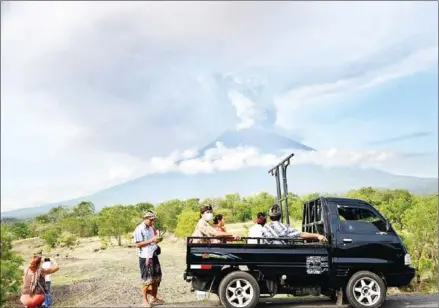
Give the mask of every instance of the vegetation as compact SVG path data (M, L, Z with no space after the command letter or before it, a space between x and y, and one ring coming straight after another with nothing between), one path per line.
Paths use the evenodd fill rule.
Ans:
M22 272L20 268L25 260L22 257L12 252L12 243L13 237L4 224L1 227L0 257L1 265L0 297L0 307L4 306L6 301L9 296L14 295L20 290L22 279Z
M72 208L60 206L54 208L46 214L41 215L30 221L2 220L1 256L2 266L2 285L1 301L6 296L18 290L21 277L20 267L23 260L11 252L11 241L37 236L43 239L48 247L66 246L75 247L78 238L100 236L102 249L108 248L111 238L115 238L120 246L123 238L131 237L135 227L142 221L142 213L153 208L159 218L154 222L157 229L174 233L177 237L184 237L191 234L199 218L199 205L208 202L214 207L214 212L223 214L227 223L247 222L253 219L258 212L266 212L275 199L273 195L264 193L243 197L236 193L226 195L221 198L210 198L203 200L196 198L181 200L176 199L163 202L154 207L153 204L145 202L134 205L117 205L104 208L97 213L92 202L83 202ZM366 187L356 190L349 191L346 196L367 200L379 209L398 231L410 251L413 265L417 268L419 276L409 288L415 291L437 291L438 259L438 227L437 223L438 209L438 195L416 196L405 190L382 190ZM301 196L289 193L289 212L293 223L300 221L302 217L302 206L304 201L314 198L319 194Z

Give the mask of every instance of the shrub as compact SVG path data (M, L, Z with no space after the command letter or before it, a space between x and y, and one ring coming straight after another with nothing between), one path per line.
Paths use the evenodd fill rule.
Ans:
M104 237L102 237L100 238L100 242L101 244L100 249L103 250L107 249L109 245L109 241L108 238Z
M49 229L45 231L41 237L45 242L48 247L53 248L59 243L59 231L55 229Z
M6 228L3 224L1 227L1 249L0 253L1 257L1 270L0 293L0 307L4 307L6 299L10 296L14 295L18 295L22 281L22 271L20 268L24 261L22 257L16 254L12 250L12 238L11 234L7 232Z
M74 234L67 232L63 232L59 241L62 244L68 247L69 248L74 247L77 243L77 238Z
M183 212L178 216L177 225L175 233L176 236L181 237L185 237L189 236L193 233L197 223L199 220L199 212L189 210Z
M14 222L9 229L13 236L13 239L24 239L30 236L31 232L31 231L29 228L28 223L24 222Z

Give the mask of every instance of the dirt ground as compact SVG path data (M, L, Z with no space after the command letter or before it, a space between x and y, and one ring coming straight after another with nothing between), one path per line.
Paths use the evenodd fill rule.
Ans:
M100 238L81 239L79 245L72 250L65 248L55 248L47 254L40 239L31 239L19 241L14 244L14 250L24 255L28 261L33 252L43 249L44 254L56 258L60 266L60 270L52 276L54 307L142 307L142 301L140 282L140 274L138 264L137 249L126 247L117 247L115 242L105 250L93 251L100 248ZM159 290L159 296L165 299L167 303L180 303L194 301L196 297L195 293L190 292L190 284L183 280L183 274L185 267L185 242L172 238L165 238L161 245L162 251L160 258L163 274L163 280ZM22 307L20 303L16 301L10 305Z
M79 243L73 250L66 248L55 248L48 252L40 238L28 239L14 242L14 251L24 255L26 263L35 252L42 250L45 256L54 257L60 265L60 270L52 276L52 283L54 307L142 307L142 301L140 275L138 264L137 249L128 247L132 243L124 239L123 247L118 247L115 239L107 249L100 250L101 245L100 238L93 238L81 239ZM159 296L165 299L167 303L164 307L193 307L196 300L196 294L190 291L191 285L183 280L183 274L186 264L186 246L185 241L168 235L160 245L161 249L160 261L162 266L163 278L159 291ZM246 225L252 225L247 223L230 225L227 231L246 237ZM215 307L218 303L217 295L212 295L208 302L198 302L196 306ZM22 307L21 303L17 300L8 302L6 307ZM389 294L400 293L389 289ZM282 298L287 296L277 295Z

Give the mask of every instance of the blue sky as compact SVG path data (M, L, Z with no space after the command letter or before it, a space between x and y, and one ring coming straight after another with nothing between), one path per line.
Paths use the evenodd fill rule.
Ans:
M438 120L438 35L437 2L195 2L191 3L153 2L2 2L2 69L1 143L2 210L77 197L152 171L166 172L176 157L184 157L207 144L225 130L258 127L276 130L320 151L311 161L325 165L330 158L347 165L357 165L359 160L367 162L368 166L399 174L437 177ZM341 154L336 158L328 154L335 149Z

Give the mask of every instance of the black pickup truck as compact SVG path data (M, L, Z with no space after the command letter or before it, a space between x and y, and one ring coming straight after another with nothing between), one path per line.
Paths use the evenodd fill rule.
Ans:
M374 206L364 200L335 197L319 197L304 204L303 208L302 231L323 234L329 242L315 242L307 240L287 238L275 238L279 244L267 244L265 239L257 238L255 243L246 243L251 238L242 238L240 242L232 243L192 243L193 236L187 239L187 267L184 274L184 279L191 283L194 290L211 292L217 294L223 307L254 308L262 295L290 294L297 296L318 295L322 294L330 297L340 305L346 300L355 308L376 308L381 306L385 300L387 287L407 286L415 276L415 270L410 265L410 257L406 247L391 225ZM278 203L286 205L284 216L288 217L286 171L291 155L270 171L277 179ZM282 173L284 196L281 196L279 169Z

